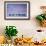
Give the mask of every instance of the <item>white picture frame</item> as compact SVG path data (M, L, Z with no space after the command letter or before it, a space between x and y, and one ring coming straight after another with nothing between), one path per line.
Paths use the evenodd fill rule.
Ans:
M28 1L5 1L4 4L4 19L7 20L29 20L30 18L30 2Z

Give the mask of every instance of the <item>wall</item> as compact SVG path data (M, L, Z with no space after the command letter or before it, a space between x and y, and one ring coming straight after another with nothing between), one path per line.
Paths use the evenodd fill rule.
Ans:
M23 34L25 36L29 36L27 37L31 36L31 35L36 33L36 29L42 29L46 30L45 28L40 27L38 23L35 18L37 14L40 14L41 13L40 6L45 5L46 5L46 0L28 0L26 1L30 1L30 20L4 20L4 1L9 1L7 0L0 0L0 34L4 34L4 30L6 25L15 25L17 27L18 31L19 31L18 36L21 36ZM19 0L17 0L18 2ZM21 0L19 1L23 1ZM13 0L11 0L11 1L12 1ZM40 35L40 37L41 37L41 36ZM15 0L14 0L14 1L15 1Z

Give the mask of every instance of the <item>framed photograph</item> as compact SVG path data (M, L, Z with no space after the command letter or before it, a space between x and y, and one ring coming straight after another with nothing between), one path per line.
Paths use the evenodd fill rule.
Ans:
M30 18L30 2L28 1L5 1L4 4L4 18L7 20L29 20Z

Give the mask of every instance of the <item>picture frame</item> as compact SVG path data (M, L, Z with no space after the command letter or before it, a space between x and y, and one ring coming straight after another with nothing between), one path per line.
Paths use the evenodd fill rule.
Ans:
M30 2L28 1L5 1L4 4L4 19L7 20L29 20L30 18Z

